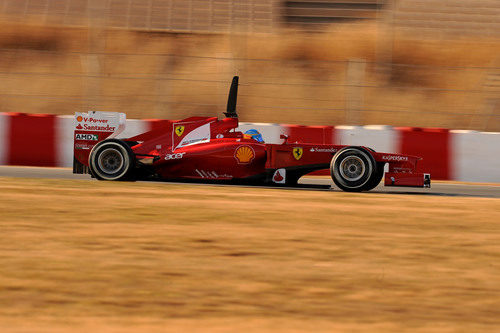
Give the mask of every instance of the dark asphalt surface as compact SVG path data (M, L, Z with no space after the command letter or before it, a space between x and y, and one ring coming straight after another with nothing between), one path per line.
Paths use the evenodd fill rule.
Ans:
M432 182L432 189L414 188L404 188L379 186L368 193L376 194L378 193L393 194L429 195L440 196L454 196L500 198L500 185L467 184L446 182ZM52 168L34 167L12 166L0 166L0 177L48 178L61 179L76 179L94 181L89 175L82 175L72 174L71 168ZM330 190L323 187L315 187L312 185L334 185L330 178L322 177L303 177L300 181L301 187L297 188L284 188L282 189L303 190L318 190L341 191L334 187ZM216 185L219 186L237 186L235 185ZM198 184L203 187L206 184Z

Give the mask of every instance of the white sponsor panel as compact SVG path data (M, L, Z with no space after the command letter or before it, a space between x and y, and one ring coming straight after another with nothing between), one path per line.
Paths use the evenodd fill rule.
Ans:
M336 144L344 145L365 146L373 149L378 152L393 153L398 153L398 141L399 137L393 127L381 125L370 125L366 126L336 126L335 128Z
M7 154L9 142L10 130L10 118L8 115L0 113L0 165L4 165L7 164Z
M280 169L278 169L274 172L272 180L274 183L281 184L285 184L286 180L286 169L282 168Z
M110 138L118 135L124 130L125 126L126 117L124 113L110 112L90 111L86 113L76 112L74 116L58 116L56 122L56 165L62 167L71 167L73 164L73 154L75 135L75 130L100 132L98 131L109 132L112 127L114 132L107 138ZM144 121L138 120L131 121L140 125L136 126L138 131L143 129L147 130L147 125ZM131 129L127 132L133 132L135 126L131 126ZM89 129L98 127L105 129L103 130ZM126 133L122 133L121 137L125 137ZM76 148L84 149L83 145Z
M256 129L262 136L265 143L279 144L283 143L283 139L279 138L281 134L288 134L287 129L283 127L278 124L256 123L252 123L240 122L239 127L235 130L244 133L251 129Z
M75 124L77 115L83 115L77 112L75 116L58 116L56 122L56 148L57 154L56 156L57 166L64 167L71 167L73 163L73 147L75 136L74 131L77 124ZM141 134L150 130L149 122L143 120L133 119L129 120L125 118L126 124L123 131L110 136L108 138L115 136L118 138L126 138L135 136ZM85 149L84 145L76 148ZM4 119L8 120L7 115ZM2 131L0 135L6 132ZM2 125L0 123L0 130ZM120 123L118 127L120 130Z
M90 111L86 113L82 113L76 112L74 119L74 129L81 131L106 132L110 132L114 133L109 137L114 137L118 135L125 129L126 116L124 113L110 112L94 111Z
M176 146L174 150L183 147L189 146L191 145L205 143L210 142L210 123L207 123L193 130L183 137L180 143ZM175 136L175 133L171 134Z
M473 131L451 130L451 159L452 173L451 178L459 181L482 182L500 182L500 133L492 132L479 132Z

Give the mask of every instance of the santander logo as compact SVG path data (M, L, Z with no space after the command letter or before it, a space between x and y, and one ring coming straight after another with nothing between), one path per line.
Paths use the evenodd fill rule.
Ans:
M116 130L117 126L108 119L97 118L91 117L86 117L81 115L77 115L76 119L78 123L75 128L77 130L90 131L113 132Z
M284 178L283 177L280 173L279 170L277 171L276 172L273 179L275 182L279 182L283 181Z
M282 168L278 169L274 172L272 179L273 182L279 184L285 184L286 182L286 169Z

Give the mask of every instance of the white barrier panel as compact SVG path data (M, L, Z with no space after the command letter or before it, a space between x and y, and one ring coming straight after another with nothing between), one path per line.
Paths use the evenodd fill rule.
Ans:
M126 125L125 130L118 135L117 138L127 138L135 136L141 134L150 130L150 127L148 122L147 121L132 119L127 119L126 121Z
M397 153L397 141L398 139L397 134L393 127L381 125L371 125L367 126L335 126L336 144L347 145L365 146L373 149L376 151L391 153Z
M73 163L74 124L74 116L57 116L55 127L56 131L56 165L60 167L72 167Z
M260 132L265 142L265 143L280 144L283 142L283 139L279 139L281 134L287 134L286 129L282 127L278 124L256 123L252 123L240 122L239 127L235 130L238 131L244 132L251 129L255 129Z
M453 130L451 132L452 151L452 159L451 163L452 167L452 179L460 181L479 182L500 182L500 133Z

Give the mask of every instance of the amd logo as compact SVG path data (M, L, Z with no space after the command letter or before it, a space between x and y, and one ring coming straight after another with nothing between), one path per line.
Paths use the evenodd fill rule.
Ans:
M98 141L98 135L96 134L75 134L75 140L85 140L94 141Z

